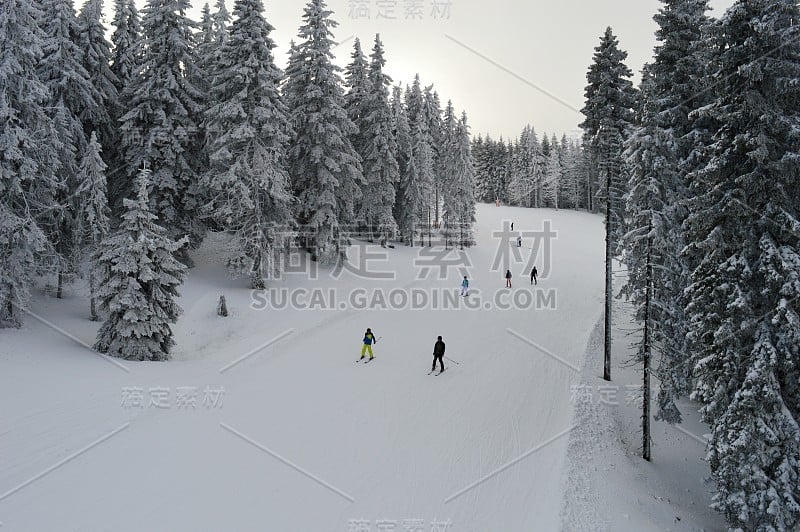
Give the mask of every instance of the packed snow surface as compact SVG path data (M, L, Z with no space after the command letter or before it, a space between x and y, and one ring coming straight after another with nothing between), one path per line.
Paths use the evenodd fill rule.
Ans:
M356 241L349 254L355 267L341 271L321 267L316 274L297 264L259 296L246 289L246 280L227 279L222 254L225 237L212 234L193 256L197 264L180 290L184 313L174 328L176 345L171 362L147 363L111 359L89 351L99 323L88 321L88 303L79 285L62 301L37 293L21 330L0 330L0 520L3 530L36 531L248 530L299 531L401 530L516 531L561 529L565 497L593 486L566 482L568 447L575 434L574 397L590 338L603 309L603 226L600 217L571 211L535 210L479 205L475 248L441 258L401 244L390 250ZM364 330L369 326L378 338L374 362L357 364ZM446 343L445 373L429 375L433 345L440 334ZM464 272L470 279L471 294L464 300L457 295ZM224 293L231 316L218 318L215 305ZM566 523L581 524L574 504L567 509ZM539 284L531 287L528 274L533 263L539 268ZM505 290L505 269L513 271L513 289ZM503 230L513 220L515 232Z

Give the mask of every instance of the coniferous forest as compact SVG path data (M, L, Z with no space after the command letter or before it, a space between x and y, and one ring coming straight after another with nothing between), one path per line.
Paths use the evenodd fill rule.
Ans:
M102 0L87 0L77 10L72 0L1 0L0 5L0 328L22 328L38 286L47 285L47 295L61 300L75 283L86 283L86 317L99 323L91 350L127 361L163 361L172 357L181 287L194 269L193 255L212 234L225 236L224 261L227 274L249 290L265 290L280 272L289 253L303 253L320 266L342 265L355 238L387 248L430 246L434 232L448 251L477 245L476 203L530 209L574 210L604 226L604 341L591 360L611 382L613 315L622 299L633 308L636 338L632 363L641 371L641 456L653 461L651 421L679 426L693 404L708 429L705 458L714 484L713 506L731 530L800 531L800 25L800 9L794 0L740 0L714 18L708 0L660 0L654 52L639 73L628 67L628 52L610 26L602 32L586 74L579 138L526 125L514 138L471 133L466 112L438 93L432 80L390 78L393 45L374 33L353 40L345 68L336 64L336 17L323 0L311 0L296 13L300 24L280 69L268 11L261 0L218 1L203 7L200 20L189 19L189 0L149 0L140 12L133 0L113 0L111 25L104 24ZM521 107L521 115L535 121L536 110Z

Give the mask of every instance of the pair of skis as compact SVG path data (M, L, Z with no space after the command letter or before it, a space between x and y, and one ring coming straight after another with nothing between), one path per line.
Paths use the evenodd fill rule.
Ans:
M435 376L437 376L441 374L445 370L438 371L440 372L435 373ZM429 375L433 374L435 370L436 369L432 369L428 374Z

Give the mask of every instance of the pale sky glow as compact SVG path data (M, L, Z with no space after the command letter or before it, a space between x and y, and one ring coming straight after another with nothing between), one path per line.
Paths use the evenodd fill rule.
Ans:
M662 4L657 0L529 0L524 2L504 0L328 0L328 5L340 25L335 31L336 40L345 41L336 51L338 64L348 63L354 35L359 37L367 55L376 33L380 33L386 49L387 70L394 80L409 83L418 71L424 85L433 83L444 103L451 98L457 110L467 110L473 134L488 133L495 137L516 136L526 123L532 123L539 133L573 134L582 118L576 109L581 109L586 72L602 32L610 25L619 39L622 48L629 52L628 65L636 74L651 56L655 44L653 16ZM278 46L276 53L279 66L285 66L288 42L296 36L305 2L300 0L265 1L265 17L276 28L272 35ZM734 0L710 0L716 16L732 4ZM192 18L198 19L202 3L193 0ZM111 20L111 2L106 0L107 20ZM406 11L417 5L416 16ZM226 0L226 4L232 12L233 0ZM145 0L137 0L137 6L144 7Z

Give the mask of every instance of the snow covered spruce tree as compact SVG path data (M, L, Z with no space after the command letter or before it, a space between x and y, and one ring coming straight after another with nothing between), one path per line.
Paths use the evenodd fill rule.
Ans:
M558 146L551 143L550 153L547 155L542 183L542 200L544 206L548 207L559 208L559 194L561 187L562 176L561 159Z
M685 217L686 181L683 165L696 145L690 113L707 103L708 97L702 82L706 62L695 51L703 38L702 31L709 24L707 0L668 0L654 18L659 25L657 36L659 40L652 63L645 68L641 92L638 126L626 143L626 165L629 178L626 211L625 261L629 279L623 291L636 307L638 318L648 333L647 341L640 345L639 359L649 360L651 351L659 360L655 373L659 382L656 418L672 423L681 422L681 414L674 401L689 392L691 371L686 340L687 326L683 308L683 293L688 284L689 268L682 253L684 247L682 225Z
M430 187L432 176L433 154L425 130L423 119L418 112L411 129L410 144L411 154L401 179L398 200L403 206L398 219L400 230L409 245L414 247L415 237L419 232L421 246L422 244L423 227L428 226Z
M39 80L36 68L42 56L42 42L45 37L38 24L41 13L29 0L10 0L0 3L0 326L21 324L21 317L15 309L26 304L35 274L51 261L50 245L38 222L47 213L59 207L55 199L60 185L55 172L58 164L55 129L46 111L49 101L48 88Z
M126 211L116 232L104 241L94 258L94 267L98 282L97 296L102 310L107 313L107 318L99 330L94 348L101 353L130 360L168 360L174 343L171 328L181 311L175 300L178 295L177 288L183 281L187 267L173 257L179 248L187 244L186 236L177 242L168 237L166 229L155 223L156 215L150 212L148 193L150 171L144 166L135 181L136 199L124 199Z
M416 170L414 166L411 129L405 109L401 87L398 85L393 87L391 104L392 122L392 133L396 142L396 160L398 164L399 177L395 185L395 201L393 211L394 218L398 226L399 238L408 245L413 245L413 238L416 209L409 204L406 198L406 192L410 186L415 186L414 180L417 179Z
M251 288L264 289L264 277L273 275L279 265L278 256L291 236L292 200L286 164L286 151L290 136L288 112L278 88L282 74L275 64L272 50L276 47L270 35L273 28L263 16L262 0L236 0L233 12L234 18L228 38L220 47L217 62L220 67L210 94L214 105L209 108L207 120L207 140L211 167L205 178L205 186L211 194L206 210L218 226L233 235L228 263L231 275L249 274Z
M49 211L40 222L58 255L56 298L62 297L65 274L74 272L76 266L71 260L75 255L76 236L74 192L77 185L78 166L87 149L88 139L85 128L108 119L100 95L92 83L83 64L83 53L73 40L78 34L79 28L71 0L42 0L43 13L41 21L45 34L43 45L43 55L38 65L38 76L48 89L50 99L47 106L59 140L58 156L60 165L57 173L61 186L56 199L64 208Z
M352 145L360 154L363 150L362 132L365 128L361 121L367 117L366 105L367 95L369 91L368 80L368 63L362 49L360 38L355 38L351 55L351 62L344 68L344 82L347 88L344 100L348 117L357 128L350 137Z
M439 147L439 157L438 164L440 172L438 177L439 185L439 192L442 204L442 234L446 248L457 237L459 218L453 188L457 177L454 173L454 165L456 153L456 119L452 101L447 102L442 120L442 137L443 145Z
M582 155L580 147L573 139L568 139L565 134L562 138L562 173L561 188L559 194L561 201L561 206L566 208L579 209L581 205L580 198L580 184L582 180L582 171L583 169L581 165Z
M111 36L112 54L110 61L110 68L115 78L115 85L119 102L126 87L130 86L143 53L140 18L133 0L114 0L115 13L112 23L115 29ZM128 169L125 163L124 152L121 145L121 134L119 130L119 120L125 111L122 105L108 110L118 141L103 153L110 168L107 174L108 198L113 213L122 212L122 200L125 194L130 192Z
M197 181L197 172L202 169L202 158L198 144L198 114L201 109L201 95L189 81L192 65L189 44L192 23L186 18L185 11L189 6L187 0L149 0L143 17L144 54L129 85L123 92L122 97L130 110L121 118L121 141L128 176L132 179L146 161L150 167L152 190L150 194L154 214L174 239L188 234L190 248L197 247L204 236L204 227L199 214L201 196ZM185 264L190 262L186 247L180 247L180 258ZM123 191L123 197L130 196L129 192Z
M447 147L448 155L446 159L448 163L444 181L447 185L447 195L450 199L445 204L444 216L446 224L451 224L449 230L459 248L472 247L475 243L473 228L475 220L475 163L471 153L471 145L466 113L462 113L461 118L455 122L448 135Z
M441 202L442 176L444 172L444 157L442 151L445 140L445 132L441 106L438 95L433 89L433 85L428 85L423 91L422 105L420 111L424 119L427 131L426 133L430 143L433 157L431 188L432 196L429 200L433 210L431 220L435 225L441 221Z
M134 0L114 0L115 14L112 23L115 29L111 36L112 49L111 64L111 70L116 79L117 93L121 94L124 88L129 85L134 76L143 51L141 37L141 22Z
M194 52L196 57L193 81L194 85L202 92L209 92L214 83L214 79L219 70L218 55L223 44L228 40L228 25L230 21L230 16L223 0L216 0L216 11L212 14L207 3L203 7L201 21L199 25L199 32L196 36L197 44Z
M406 205L403 209L404 215L397 219L412 246L414 233L419 233L421 245L425 234L430 235L430 230L433 219L433 213L430 199L433 194L435 156L432 139L429 133L428 123L422 111L424 100L418 73L410 86L405 89L405 108L410 128L412 159L399 187L401 191L396 200Z
M715 134L706 166L689 175L692 196L687 223L687 245L704 257L692 274L687 308L697 381L693 397L703 402L702 417L712 426L707 455L718 490L713 506L722 512L733 530L796 530L800 525L800 430L797 423L800 410L800 324L796 300L800 297L800 257L799 248L800 208L797 191L800 173L797 153L800 148L800 94L796 79L800 78L800 14L794 0L737 0L713 30L718 50L715 98L707 110L722 125Z
M376 230L383 240L394 236L397 230L397 225L393 215L395 199L395 186L400 177L398 164L396 159L397 145L392 130L392 113L390 108L388 91L391 80L383 71L385 64L383 48L379 35L376 35L367 75L367 92L364 98L363 114L360 123L359 146L362 163L364 182L361 205L357 218L365 221L370 231Z
M617 39L609 26L601 39L601 43L595 50L593 61L587 73L586 102L582 112L586 118L581 125L584 131L585 147L589 150L592 166L596 176L604 182L599 197L605 204L606 244L606 278L604 378L610 380L612 276L612 261L620 242L623 222L622 199L625 190L622 181L622 155L623 143L629 132L632 120L632 109L635 94L630 78L631 72L624 62L628 53L619 48ZM590 187L594 189L596 181L590 178ZM589 190L590 195L595 191Z
M117 124L112 121L112 117L117 116L119 101L118 86L119 82L110 66L111 56L111 44L106 38L106 29L102 21L103 0L88 0L84 5L78 16L78 24L79 34L77 39L78 45L83 53L83 65L89 76L89 80L97 91L98 101L98 107L94 113L84 125L87 134L95 133L102 149L104 160L109 161L105 153L111 153L118 141L116 132Z
M300 43L296 45L287 73L286 89L291 106L291 124L295 133L289 152L290 172L297 201L297 219L304 229L313 233L305 240L317 261L329 263L346 257L345 236L340 232L354 222L356 203L361 199L361 188L364 182L360 159L349 139L356 129L344 108L344 99L339 74L340 68L332 63L333 29L337 25L323 0L311 0L304 9L304 24L299 30Z
M540 188L543 180L544 168L540 144L535 129L528 124L523 130L520 136L517 150L515 152L515 170L509 185L509 198L517 205L531 208L540 206Z
M591 162L590 194L593 201L593 207L597 207L597 199L604 204L608 193L605 181L606 175L599 175L603 168L609 168L615 172L611 174L613 190L618 192L610 197L612 209L616 219L621 219L622 208L620 174L616 171L619 167L622 148L621 144L625 139L627 130L633 118L632 111L635 93L630 78L632 73L624 62L628 54L619 48L618 40L609 26L601 39L600 45L595 48L595 53L587 74L588 84L585 89L586 103L581 111L586 118L580 125L584 132L584 147L588 152ZM600 134L605 126L606 132Z
M643 333L635 358L643 365L642 448L643 458L649 461L651 457L650 434L650 391L651 361L655 352L665 343L664 330L661 326L665 319L669 319L668 309L670 304L679 303L667 301L660 305L664 292L664 284L668 282L670 264L665 264L662 251L667 244L664 240L674 238L677 229L666 220L664 214L673 198L666 189L661 171L671 156L671 146L664 131L656 127L653 109L657 103L652 99L653 81L649 66L645 65L641 87L641 106L638 126L626 143L625 157L629 191L626 196L626 212L628 231L623 238L624 251L623 259L628 271L627 282L622 291L634 306L637 320L641 321ZM675 407L670 390L669 404L665 404L665 414L673 422L680 419L680 414ZM663 386L668 387L669 380L665 380Z
M94 132L92 131L87 151L80 165L80 171L76 193L77 198L76 233L78 240L78 247L81 251L80 258L85 256L84 249L93 254L109 232L109 210L107 198L107 187L105 173L107 167L101 156L101 147ZM98 319L95 302L96 285L93 273L90 269L89 276L90 302L90 318L93 322Z

